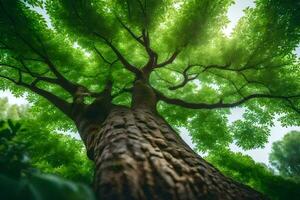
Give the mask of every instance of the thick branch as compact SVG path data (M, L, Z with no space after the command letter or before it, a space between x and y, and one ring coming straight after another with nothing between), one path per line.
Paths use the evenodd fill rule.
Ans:
M55 106L59 109L65 114L69 117L71 117L72 119L71 112L71 104L63 100L57 96L45 90L39 88L32 85L25 84L23 83L18 84L22 86L23 86L29 89L33 92L45 98L49 101Z
M152 66L158 64L156 63L157 61L157 53L153 51L155 50L151 49L150 44L150 39L149 34L145 29L142 31L143 45L145 48L145 49L149 56L149 59L153 62L152 65Z
M149 57L147 64L144 66L142 70L144 74L146 79L149 79L150 74L157 65L158 54L152 49L151 50L150 41L149 33L144 29L142 32L143 43L146 51Z
M23 75L19 74L19 80L15 80L12 78L2 75L0 75L0 77L10 81L17 85L23 86L24 87L41 96L45 98L49 101L55 106L59 109L65 114L69 117L71 117L71 104L63 100L57 96L45 90L39 88L31 84L24 83L22 80L22 76Z
M220 65L209 65L205 66L200 64L197 65L199 66L203 68L202 71L203 72L205 72L211 69L215 69L219 70L228 71L239 73L248 70L256 70L265 69L268 67L259 67L257 66L261 64L266 61L262 61L255 66L244 65L243 67L239 68L230 68L230 65L232 64ZM291 63L282 63L272 67L276 68L283 67L286 66L287 66ZM198 64L194 64L196 65Z
M268 99L277 99L281 100L290 101L290 99L296 98L300 98L300 95L283 96L279 95L263 94L253 94L245 97L237 101L230 103L224 103L221 101L217 103L207 104L209 103L193 103L184 101L179 99L166 97L166 96L161 93L162 92L155 91L157 95L158 99L170 104L181 106L186 108L195 109L211 109L226 108L230 108L238 106L252 99L259 99L263 98Z
M147 63L143 68L142 70L147 78L149 75L153 69L157 64L158 54L151 48L150 41L149 33L144 29L142 31L142 36L139 37L127 26L118 18L119 21L122 26L131 36L133 38L140 44L144 47L149 57L149 59Z

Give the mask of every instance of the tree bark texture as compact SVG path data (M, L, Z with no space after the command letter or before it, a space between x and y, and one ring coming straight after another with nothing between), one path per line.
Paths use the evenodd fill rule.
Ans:
M94 160L95 164L95 170L94 185L98 200L169 200L211 200L215 199L226 200L254 200L265 199L261 194L246 186L238 183L226 177L192 150L160 116L144 108L137 108L133 109L122 107L114 107L101 125L89 124L86 120L85 125L82 125L80 132L86 132L84 139L88 152L90 158Z

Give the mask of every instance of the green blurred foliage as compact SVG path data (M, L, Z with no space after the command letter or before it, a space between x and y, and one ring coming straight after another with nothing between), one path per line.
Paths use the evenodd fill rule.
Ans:
M67 136L63 136L56 134L52 134L46 131L42 131L36 124L31 122L30 125L25 122L14 122L10 120L4 121L0 121L0 199L20 200L18 199L39 200L55 199L64 200L94 200L94 195L90 188L84 184L75 182L84 182L90 185L91 179L92 165L86 158L81 143Z
M23 199L30 200L54 200L52 199L61 200L94 200L95 198L93 193L91 189L84 184L72 182L62 178L53 175L39 174L33 174L30 176L17 180L7 176L0 174L0 198L4 200L19 200Z
M300 193L300 181L295 180L284 176L275 175L273 171L269 168L263 164L257 163L249 156L244 155L240 153L234 153L228 150L224 149L221 151L213 153L206 157L206 159L221 171L221 172L237 181L245 184L263 193L273 200L295 200L299 199Z
M7 99L0 99L0 108L2 108L0 112L0 173L8 175L14 178L18 178L30 171L39 171L43 173L53 174L73 181L82 182L90 185L92 181L93 166L92 162L88 160L84 146L80 140L75 138L77 136L74 132L60 133L56 131L50 131L45 127L41 127L41 123L35 119L29 109L25 106L10 105L7 101ZM14 120L8 119L6 118L13 118ZM16 113L12 115L11 113Z
M298 179L299 179L300 182L300 132L298 131L292 131L288 133L287 133L282 140L273 143L272 146L272 151L269 158L270 160L271 165L280 172L283 176L287 176Z
M15 178L20 178L23 173L31 167L28 155L26 151L26 147L25 143L21 142L16 142L14 139L18 133L25 131L21 128L21 123L15 123L10 120L7 121L0 121L0 173L8 175Z
M82 142L69 136L65 135L61 133L50 132L46 130L39 128L38 123L31 123L25 127L28 128L28 134L20 134L20 138L15 138L21 142L27 141L28 143L27 149L32 161L33 166L39 169L44 172L58 175L71 180L84 182L88 183L92 183L92 175L93 171L92 162L87 159L85 148L82 143Z
M22 176L24 170L27 171L32 169L51 174L57 175L74 181L83 182L89 185L92 181L93 164L86 156L85 148L81 141L75 138L76 134L71 132L65 133L59 133L56 131L50 131L45 127L41 127L40 121L35 120L26 106L10 105L7 101L7 99L0 99L0 108L2 108L0 114L0 136L1 140L0 145L0 168L1 173L8 174L13 177L17 178Z
M50 132L39 127L38 123L31 120L29 121L21 121L16 123L16 126L10 119L6 124L3 120L1 123L1 129L3 129L1 133L1 138L3 142L1 145L1 155L2 157L1 166L7 167L7 170L13 170L8 163L10 163L18 169L22 168L23 165L30 163L31 168L35 168L44 173L54 174L75 181L84 182L88 184L92 183L92 172L93 170L92 163L87 159L84 147L81 142L69 136ZM20 128L22 129L18 132L14 130ZM21 175L17 170L15 173Z

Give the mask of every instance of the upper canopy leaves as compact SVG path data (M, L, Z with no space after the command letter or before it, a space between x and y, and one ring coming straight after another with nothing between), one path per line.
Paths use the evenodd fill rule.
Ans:
M69 115L67 109L76 99L74 93L80 85L92 100L112 81L112 94L114 103L129 104L131 99L129 92L136 77L143 73L148 73L146 77L161 100L169 104L181 105L176 109L169 109L164 103L159 107L161 112L172 123L177 126L187 126L194 135L195 141L209 141L207 147L228 144L235 140L241 146L247 148L262 146L258 141L267 141L268 127L264 126L266 120L272 120L273 114L281 114L281 120L286 124L299 124L300 91L299 74L299 60L293 52L300 41L300 3L292 0L256 0L256 7L246 9L244 17L240 20L231 37L225 37L222 30L228 21L226 14L228 8L233 2L229 0L193 0L189 1L177 0L129 0L125 1L101 0L29 0L25 1L15 0L0 0L0 28L1 32L0 45L0 64L1 88L8 88L22 94L23 90L18 89L8 82L16 83L46 98ZM183 107L195 109L229 108L244 105L247 110L244 121L240 121L228 126L227 118L230 111L196 111L200 113L186 111ZM261 130L256 137L247 135L252 125ZM30 96L31 101L37 105L36 110L45 106L43 101L37 103L38 97ZM48 106L52 116L62 116ZM214 131L213 123L218 123L219 131ZM205 121L207 127L198 121ZM267 111L268 115L262 115L263 111ZM184 112L184 117L177 116Z

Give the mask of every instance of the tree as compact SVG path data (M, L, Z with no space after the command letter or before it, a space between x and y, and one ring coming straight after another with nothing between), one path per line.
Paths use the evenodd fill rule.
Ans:
M0 119L2 120L6 119L17 120L21 118L25 118L25 114L27 109L26 106L24 106L10 105L7 98L0 98L0 111L1 109L0 115Z
M300 160L299 156L300 150L300 132L298 131L292 131L288 133L287 133L282 140L273 143L272 147L272 151L269 158L272 165L274 167L283 175L298 178L300 178Z
M249 156L244 155L240 153L235 153L228 150L224 150L221 152L215 153L211 153L206 159L218 168L221 172L237 181L251 186L252 187L268 196L270 199L279 200L292 199L297 200L300 194L299 188L300 186L300 182L281 176L276 175L267 167L263 164L257 163Z
M227 0L162 1L158 0L97 1L89 0L0 0L1 58L1 87L10 90L19 95L29 90L28 98L33 106L32 110L41 123L52 129L68 129L76 127L87 150L88 157L95 162L94 189L99 199L264 199L261 194L224 176L188 147L176 133L174 128L185 127L190 131L195 141L205 149L216 149L234 142L245 148L260 146L267 140L268 128L272 123L273 116L278 112L282 115L281 121L286 124L299 124L299 102L300 93L298 59L293 52L299 42L300 15L298 11L300 6L297 1L269 0L256 0L256 8L247 9L245 17L241 19L232 36L228 38L223 35L222 28L227 24L226 11L233 1ZM230 108L244 106L246 110L245 119L229 126L226 119L230 113Z

